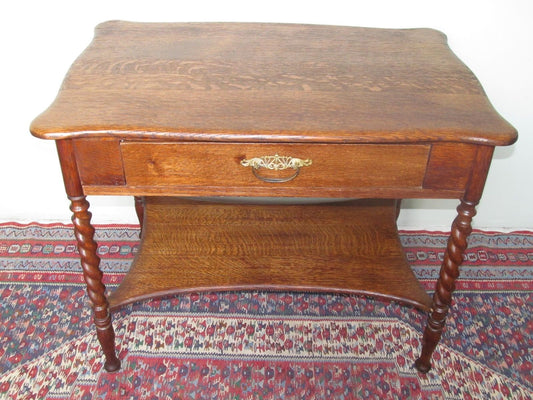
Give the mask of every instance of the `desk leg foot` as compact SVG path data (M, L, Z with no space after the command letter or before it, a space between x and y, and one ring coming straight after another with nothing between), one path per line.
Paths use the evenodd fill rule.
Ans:
M441 337L451 302L453 292L455 288L455 282L459 274L459 267L463 260L463 254L467 247L467 239L472 230L471 223L476 212L475 207L477 203L462 200L457 209L458 215L452 225L451 233L437 283L432 305L423 335L421 355L415 362L415 366L417 370L423 373L427 373L431 368L431 357Z
M77 197L69 197L71 201L72 220L74 224L74 230L80 256L84 279L87 286L87 292L93 309L95 326L97 331L97 337L100 343L106 358L104 368L109 372L118 370L120 367L120 362L115 353L115 336L112 324L108 301L105 292L106 288L102 281L103 275L99 267L100 260L97 254L97 244L94 240L94 227L90 224L91 214L88 210L89 204L84 195Z
M111 373L114 372L119 371L121 367L121 363L119 359L115 356L114 355L114 359L110 359L106 358L106 360L104 364L104 368L107 372Z

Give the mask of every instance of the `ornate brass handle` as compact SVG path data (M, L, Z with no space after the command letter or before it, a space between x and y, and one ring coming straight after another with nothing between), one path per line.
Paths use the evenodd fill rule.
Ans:
M273 156L264 156L248 159L241 160L241 165L245 167L252 166L252 171L257 178L266 182L273 183L287 182L295 178L299 173L301 167L312 165L312 160L310 159L303 160L299 158L295 158L288 156L280 156L276 154ZM287 177L279 178L266 177L259 174L258 171L261 168L280 171L291 168L295 170L294 174Z

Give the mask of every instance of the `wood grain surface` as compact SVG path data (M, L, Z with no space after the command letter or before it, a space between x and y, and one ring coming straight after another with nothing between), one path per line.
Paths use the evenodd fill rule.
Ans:
M267 144L157 143L126 142L121 145L126 181L130 186L167 186L188 185L230 187L234 186L255 188L267 186L309 187L322 188L379 187L421 187L429 154L429 146L421 145L389 145L283 144L271 145ZM288 156L310 160L313 164L301 168L297 177L285 183L267 184L259 177L273 178L294 175L294 169L282 170L269 170L263 167L257 170L258 178L253 174L252 167L241 166L241 160L275 155Z
M146 197L141 248L130 271L121 284L111 295L109 300L112 308L138 300L179 292L199 290L234 290L266 288L273 290L299 290L356 293L393 299L427 310L432 302L410 269L398 238L396 228L396 202L392 200L356 201L317 205L266 205L213 203L172 198Z
M97 26L94 40L72 66L54 103L31 124L31 132L40 138L57 139L85 136L105 136L198 141L372 143L440 141L466 142L491 145L506 145L516 140L516 131L494 111L476 78L451 52L442 33L428 29L398 30L288 24L206 23L135 23L112 21Z

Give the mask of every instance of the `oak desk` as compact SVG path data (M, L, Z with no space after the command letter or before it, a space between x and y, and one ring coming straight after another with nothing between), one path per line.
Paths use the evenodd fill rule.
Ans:
M30 125L35 136L56 141L77 241L99 341L106 356L105 367L109 372L119 369L110 311L126 303L187 290L269 289L334 291L379 296L409 304L429 312L421 354L415 365L421 373L430 370L430 359L442 332L476 206L481 195L495 146L513 144L517 132L493 110L475 76L449 51L444 34L430 29L394 30L306 25L221 23L149 24L112 21L97 26L94 40L72 66L54 103ZM433 299L423 290L407 264L398 239L395 221L401 198L458 198L460 202ZM134 195L142 229L141 249L122 285L107 298L85 195ZM263 198L277 197L277 204L264 204Z

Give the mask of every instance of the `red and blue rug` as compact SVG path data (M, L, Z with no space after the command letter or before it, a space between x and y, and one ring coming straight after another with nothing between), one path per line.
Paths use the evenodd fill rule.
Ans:
M415 309L362 297L327 294L265 292L194 293L130 305L115 314L114 322L122 365L121 372L111 374L103 371L101 353L94 333L71 225L0 224L0 399L470 399L533 399L533 232L498 233L475 231L471 238L444 336L435 353L433 370L425 376L411 368L419 350L425 315ZM134 226L97 226L97 239L107 286L111 289L120 282L130 265L138 246L138 229ZM446 232L402 232L401 238L413 270L428 290L432 291L447 240Z

